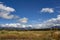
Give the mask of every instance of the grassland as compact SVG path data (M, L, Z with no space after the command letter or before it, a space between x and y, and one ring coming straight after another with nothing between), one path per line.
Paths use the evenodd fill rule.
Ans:
M4 31L0 31L0 40L60 40L60 31L8 31L2 30Z

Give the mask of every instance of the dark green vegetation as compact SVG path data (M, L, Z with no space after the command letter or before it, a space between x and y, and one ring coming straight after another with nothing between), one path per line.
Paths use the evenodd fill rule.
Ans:
M0 33L0 40L60 40L60 31L51 31L53 30L49 31L11 31L1 30Z

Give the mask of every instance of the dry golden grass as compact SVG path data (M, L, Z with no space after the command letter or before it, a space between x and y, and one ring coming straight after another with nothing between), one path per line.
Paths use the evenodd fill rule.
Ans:
M0 40L60 40L60 31L50 32L52 31L0 31Z

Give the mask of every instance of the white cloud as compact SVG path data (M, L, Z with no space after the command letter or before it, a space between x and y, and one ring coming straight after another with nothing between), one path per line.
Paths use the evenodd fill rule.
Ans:
M9 23L11 24L5 23L7 24L0 24L0 27L10 27L21 28L32 27L32 25L28 25L19 23Z
M0 4L0 16L1 18L10 19L16 18L17 16L11 14L11 12L14 12L16 10L14 8L8 7L2 4Z
M44 12L53 13L54 12L53 8L42 8L41 12L43 12L46 13Z
M34 27L31 25L27 25L27 27Z
M18 20L18 21L22 23L27 23L28 22L28 18L25 17Z
M12 23L8 24L9 23L5 24L0 24L1 27L21 27L21 24L19 23Z
M60 15L58 15L57 18L52 18L48 20L43 22L44 23L39 24L35 24L34 23L33 28L39 28L37 29L42 28L48 28L56 26L60 26Z
M22 28L25 28L26 26L27 25L22 25Z
M15 9L10 7L8 7L2 4L0 4L0 9L3 10L4 10L8 12L12 12L16 10Z

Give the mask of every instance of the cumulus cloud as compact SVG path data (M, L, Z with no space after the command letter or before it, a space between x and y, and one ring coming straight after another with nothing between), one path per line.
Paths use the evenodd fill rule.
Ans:
M43 12L46 13L44 12L53 13L54 12L53 8L42 8L41 12Z
M15 9L11 7L7 7L6 5L0 4L0 18L10 19L17 18L17 16L11 14L11 12L14 12L15 10Z
M52 18L48 20L43 22L44 23L39 24L35 24L34 23L33 28L38 28L38 29L42 28L40 29L45 28L50 28L56 26L60 26L60 15L58 15L57 18Z
M18 20L18 21L22 23L27 23L28 22L28 18L25 17Z

